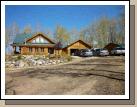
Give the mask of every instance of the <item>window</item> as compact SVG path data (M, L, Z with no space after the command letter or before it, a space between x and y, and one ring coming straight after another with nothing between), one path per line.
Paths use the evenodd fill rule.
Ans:
M32 43L49 43L49 41L44 38L40 36L37 37L32 40Z
M36 38L36 43L39 43L39 37Z
M38 48L35 48L35 52L39 52Z
M44 38L40 37L39 39L40 43L44 43Z
M29 48L29 52L32 52L32 48L30 46Z
M41 48L41 52L44 52L44 48Z
M36 43L36 42L35 38L32 42L32 43Z
M53 54L54 54L54 48L48 48L48 53Z

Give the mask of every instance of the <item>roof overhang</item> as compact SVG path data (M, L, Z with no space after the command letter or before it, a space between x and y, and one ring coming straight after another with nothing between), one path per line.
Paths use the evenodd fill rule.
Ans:
M55 42L51 40L51 39L47 37L47 35L41 32L39 32L35 33L31 38L26 39L26 43L27 42L32 39L38 36L39 35L40 35L46 39L51 43L55 44Z
M82 42L83 43L90 48L92 47L92 46L82 40L78 40L65 47L63 49L67 48L78 42Z
M15 46L24 47L54 47L56 45L54 44L11 44L11 46Z

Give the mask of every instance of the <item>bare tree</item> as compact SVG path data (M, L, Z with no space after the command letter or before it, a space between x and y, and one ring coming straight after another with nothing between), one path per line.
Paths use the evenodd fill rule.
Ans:
M32 33L31 25L29 24L25 26L24 29L24 33Z
M96 32L97 26L97 22L95 22L93 23L92 24L88 26L86 32L87 30L87 35L88 33L86 40L87 38L86 42L87 40L87 44L88 42L91 46L96 47L98 39L97 41L97 30Z
M84 40L85 36L85 34L84 30L81 30L79 33L79 38L80 40Z
M88 39L89 33L87 28L82 29L79 33L79 39L84 41L87 42L88 42Z
M117 34L116 27L116 21L117 20L113 19L109 21L109 37L108 42L111 43L116 43Z
M44 32L46 33L44 34L51 35L52 34L51 30L49 28L45 28Z
M11 29L7 28L5 30L5 51L7 55L9 52L10 40L11 39L10 36L10 30Z
M19 35L19 28L16 22L13 22L11 26L7 27L5 31L5 39L6 49L6 53L11 53L12 51L12 47L9 45L12 44L14 40L17 35L18 33Z
M10 32L9 28L6 28L5 31L5 46L8 47L10 40Z
M79 33L77 29L75 28L73 28L70 32L70 43L79 39Z
M119 39L121 39L120 43L121 42L123 44L125 44L125 8L123 6L121 9L121 13L120 13L118 22L119 34Z
M70 35L68 31L63 27L61 25L57 25L56 28L55 33L54 34L57 42L61 42L65 44L68 44L69 38L70 40L69 35Z
M38 32L42 32L42 27L41 23L37 22L35 28L34 32L37 33Z
M96 32L97 30L98 42L99 47L103 47L102 48L108 43L109 32L108 31L109 25L109 21L107 17L102 17L98 22Z
M11 43L13 41L17 34L19 34L19 28L16 22L12 22L14 23L10 26L12 27L9 27L10 31L10 37Z

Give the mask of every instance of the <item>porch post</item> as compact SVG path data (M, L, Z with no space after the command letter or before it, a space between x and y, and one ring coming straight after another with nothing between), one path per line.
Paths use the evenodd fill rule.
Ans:
M68 55L70 55L70 48L68 48Z
M21 55L21 47L19 47L19 52Z
M13 46L13 52L15 55L16 51L16 46Z

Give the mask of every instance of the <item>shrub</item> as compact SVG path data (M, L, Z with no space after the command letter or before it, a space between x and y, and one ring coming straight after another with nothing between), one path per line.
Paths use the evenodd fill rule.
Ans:
M15 60L17 61L22 59L22 56L20 55L19 54Z
M66 56L67 61L72 61L72 57L70 56Z

